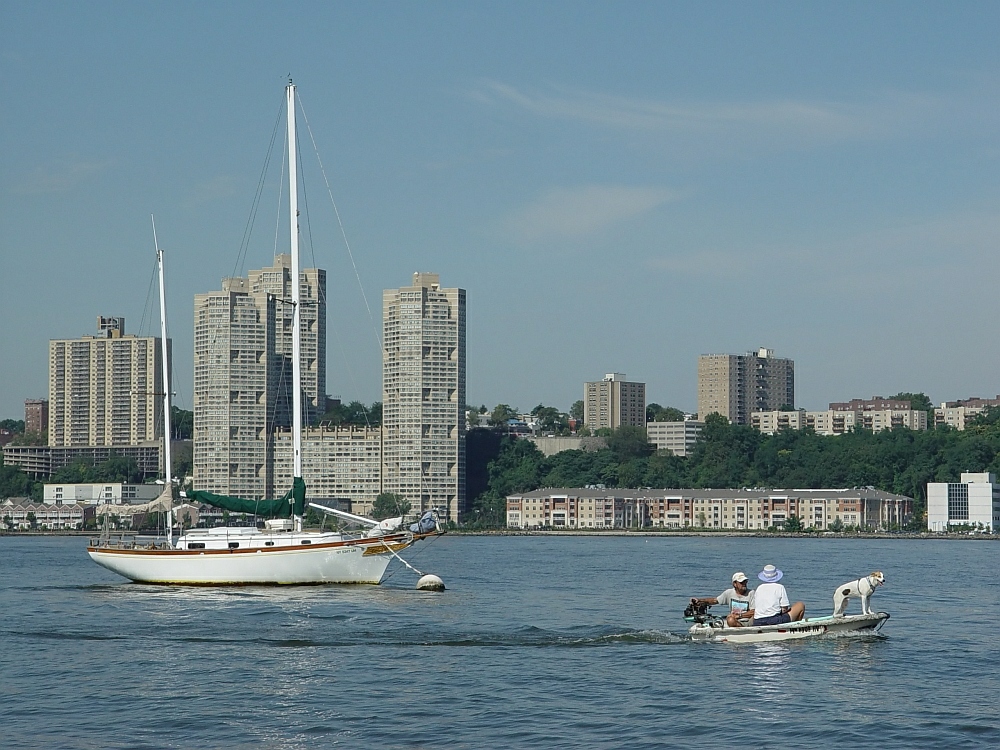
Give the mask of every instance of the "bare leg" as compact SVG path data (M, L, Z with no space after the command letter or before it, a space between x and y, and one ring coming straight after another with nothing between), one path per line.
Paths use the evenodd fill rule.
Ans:
M742 627L739 617L739 613L735 612L731 612L726 618L726 622L729 627Z
M791 621L798 621L804 619L805 613L805 605L801 602L796 602L790 607L789 614Z

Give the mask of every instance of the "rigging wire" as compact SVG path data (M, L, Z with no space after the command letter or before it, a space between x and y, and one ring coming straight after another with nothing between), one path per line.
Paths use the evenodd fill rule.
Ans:
M324 167L300 97L296 90L296 96L314 151L339 226L374 333L380 354L384 354L384 350L359 273L340 215L332 195L332 190ZM346 349L338 327L332 326L341 356L356 393L360 390L354 369L350 365L351 360L347 355ZM306 210L306 224L310 254L314 267L319 267L316 259L305 182L302 183L303 204ZM367 428L372 429L371 421L369 417L370 409L362 404L362 410ZM325 288L319 288L318 294L325 305L327 301ZM302 155L299 149L300 174L304 174L301 161Z
M238 251L232 275L235 278L242 269L249 243L265 184L266 176L273 153L273 149L281 119L282 105L279 106L268 149L259 178L255 194Z
M314 138L313 133L300 98L297 96L300 108L320 169L347 251L357 280L380 351L384 353L384 348L380 334L374 320L369 303L346 232L333 196L331 187Z

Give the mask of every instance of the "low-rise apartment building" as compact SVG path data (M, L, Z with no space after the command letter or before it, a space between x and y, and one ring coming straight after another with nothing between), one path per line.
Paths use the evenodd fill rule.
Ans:
M692 451L705 424L704 422L695 420L676 422L646 422L647 440L659 450L670 450L673 455L680 456L687 456Z
M0 504L0 522L5 530L75 530L83 528L85 516L94 512L94 507L75 503L63 505L40 503L34 503L26 499L9 499Z
M936 427L947 425L959 430L964 430L968 421L990 408L1000 408L1000 394L994 399L984 399L976 397L958 401L942 402L941 407L934 410L934 422Z
M913 512L913 498L868 488L838 489L748 489L726 490L704 489L628 489L564 488L539 490L507 496L507 527L522 529L595 529L656 527L665 528L696 528L740 530L759 530L783 526L792 514L800 518L804 527L824 530L838 526L885 529L901 526L908 522Z
M926 411L907 409L858 410L831 409L826 411L784 411L756 412L751 414L751 425L763 433L772 434L783 429L796 429L811 428L819 435L838 435L848 432L856 427L867 431L876 432L897 427L902 427L914 430L926 430L928 425Z
M150 502L158 497L163 490L162 485L150 484L150 485L115 482L91 483L67 484L47 483L43 485L43 502L47 505L82 504L92 505L103 504L137 504Z

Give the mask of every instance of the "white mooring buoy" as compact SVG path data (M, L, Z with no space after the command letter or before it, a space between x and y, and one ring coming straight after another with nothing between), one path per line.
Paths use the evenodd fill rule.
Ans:
M416 587L418 590L433 591L445 591L445 585L439 576L432 574L425 574L418 581Z

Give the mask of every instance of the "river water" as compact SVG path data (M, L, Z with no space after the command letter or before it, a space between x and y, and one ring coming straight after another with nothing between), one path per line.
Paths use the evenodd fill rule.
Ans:
M990 541L631 537L444 537L409 550L411 563L446 580L446 593L417 592L414 574L394 562L382 587L185 589L131 584L90 562L82 538L0 538L0 742L3 748L545 748L828 747L935 748L1000 746L996 562L1000 545ZM762 645L697 644L688 640L681 612L691 595L712 596L722 591L736 568L753 575L770 561L783 570L790 597L804 601L809 615L829 612L834 587L878 568L888 580L872 602L892 616L879 635Z

